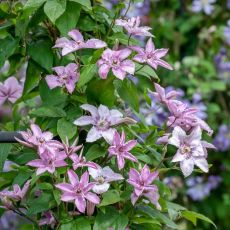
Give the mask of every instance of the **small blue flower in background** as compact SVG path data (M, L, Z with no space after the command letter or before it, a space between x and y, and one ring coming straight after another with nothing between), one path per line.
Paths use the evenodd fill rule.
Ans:
M194 12L199 12L204 11L205 14L209 15L213 12L214 8L214 6L212 4L216 2L216 0L194 0L192 4L192 6L191 10Z

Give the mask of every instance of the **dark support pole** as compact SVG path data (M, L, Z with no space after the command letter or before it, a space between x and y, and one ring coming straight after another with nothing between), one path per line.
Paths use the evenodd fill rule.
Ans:
M18 139L23 139L22 136L19 132L14 132L0 131L0 143L17 143L17 140L16 142L15 137L20 138Z

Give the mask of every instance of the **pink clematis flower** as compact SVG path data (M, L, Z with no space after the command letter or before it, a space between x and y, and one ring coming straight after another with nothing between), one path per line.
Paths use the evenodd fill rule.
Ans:
M97 169L91 168L88 169L90 176L94 179L95 183L95 184L92 190L96 193L99 194L101 194L105 192L109 189L110 185L111 182L120 180L124 179L123 176L117 173L113 172L113 170L109 167L107 166L103 168L99 167Z
M90 39L86 41L84 41L84 39L81 33L76 28L68 33L68 35L71 39L64 37L57 39L54 48L62 48L62 56L64 56L68 54L76 51L82 49L86 48L97 49L106 47L107 45L105 42L98 39Z
M74 201L75 204L79 212L84 213L86 208L86 200L87 200L95 204L99 204L100 200L98 196L90 191L93 187L95 183L89 183L89 175L87 171L83 174L79 182L79 179L76 173L72 170L68 170L68 175L70 183L60 183L55 186L63 192L63 193L61 197L61 200L65 202L70 202Z
M46 150L53 153L59 149L62 149L63 147L61 143L57 141L53 140L53 135L51 132L45 131L47 132L42 132L39 126L35 124L31 124L30 128L32 129L27 131L28 132L22 131L20 132L24 140L24 141L15 137L16 140L25 146L33 148L34 147L38 149L38 153L41 154Z
M67 163L63 160L67 158L67 156L64 151L60 152L55 152L55 154L51 153L47 150L46 150L41 154L40 155L40 159L36 159L28 162L27 165L32 167L36 167L37 168L36 173L36 175L39 175L47 171L48 172L52 174L54 173L56 168L61 167L67 166Z
M7 100L11 102L11 103L15 103L16 102L18 98L20 98L22 94L23 88L19 83L17 79L14 77L10 77L3 82L5 83L0 83L0 105L4 104Z
M131 35L138 36L147 36L152 37L153 35L148 31L152 29L151 27L144 26L140 26L140 17L133 17L129 19L116 19L115 24L121 26L125 28L127 32Z
M55 224L57 223L56 220L51 211L46 211L48 212L44 212L43 217L39 220L38 224L40 225L38 226L49 225L50 225L52 229L53 227L54 229Z
M122 123L134 123L136 122L132 119L127 117L123 118L123 114L117 110L113 109L109 110L107 106L101 105L97 108L94 106L88 104L84 104L79 107L89 112L92 115L83 116L74 121L74 124L78 126L83 126L91 124L93 126L90 130L87 135L86 141L89 142L93 142L103 137L108 143L112 142L115 130L112 126L118 125Z
M114 134L113 144L109 147L108 151L110 156L116 156L117 158L117 162L119 170L123 169L125 164L125 159L132 160L130 161L138 162L138 160L129 152L137 143L137 141L135 140L131 140L125 143L125 134L123 130L121 136L119 134L116 130Z
M152 40L152 38L150 38L147 43L144 51L141 47L135 46L130 47L138 53L133 58L134 61L141 63L146 63L152 67L153 69L157 69L158 65L159 65L167 69L171 70L173 69L171 65L161 59L163 57L167 54L168 50L169 49L155 49L155 46Z
M78 146L76 145L78 141L78 138L75 139L71 146L70 145L68 139L69 138L66 138L66 142L64 143L63 144L63 148L65 152L67 155L68 156L69 156L74 153L75 153L83 147L83 145L78 145Z
M47 75L45 79L50 89L52 89L58 87L65 87L70 94L72 94L75 88L75 85L76 83L79 79L79 73L77 72L78 68L78 65L74 63L71 63L66 66L67 67L62 66L58 66L53 68L53 70L58 74L56 75Z
M108 48L103 53L101 59L97 62L99 69L99 75L102 79L106 79L110 69L111 69L113 73L117 78L122 80L126 77L127 73L132 74L134 74L135 70L135 64L131 60L127 60L128 56L133 52L129 49L116 50L112 50Z
M73 165L72 166L74 170L75 170L80 167L87 167L91 168L89 167L96 169L98 168L98 165L95 163L91 161L86 161L86 159L83 155L82 157L83 151L83 149L82 149L79 156L78 155L74 153L69 156L69 158L73 161Z
M189 135L186 135L185 131L180 127L178 126L176 127L175 127L172 133L172 137L170 137L168 143L177 147L178 148L177 152L174 157L173 156L172 162L180 162L180 167L185 177L189 176L192 172L194 168L194 165L198 166L201 170L207 173L209 169L208 166L207 159L206 161L207 156L207 152L206 148L215 148L212 144L202 141L201 142L202 131L201 133L201 128L198 126L193 129Z
M133 168L131 168L129 174L129 179L126 181L133 186L134 186L134 191L131 196L131 201L134 206L139 197L143 196L149 199L152 204L156 205L156 207L160 209L160 206L158 202L159 198L159 196L158 189L156 185L152 185L153 181L157 179L158 177L158 172L156 171L152 173L150 171L149 167L146 165L145 165L140 173L135 169Z

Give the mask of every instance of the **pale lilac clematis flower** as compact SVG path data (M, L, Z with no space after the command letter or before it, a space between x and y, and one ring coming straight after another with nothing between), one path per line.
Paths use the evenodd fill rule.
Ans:
M115 24L121 26L125 28L127 32L131 35L138 36L146 36L153 37L153 35L148 31L152 29L151 27L144 26L140 26L140 17L133 17L129 19L116 19Z
M161 208L158 202L159 198L159 195L157 186L152 184L154 180L158 179L158 172L156 171L152 173L151 173L149 168L146 164L140 173L135 169L131 167L129 174L129 179L126 181L133 186L134 186L134 191L131 195L131 201L134 206L139 197L143 196L149 199L151 203L155 205L159 209Z
M71 30L73 31L68 32L68 35L71 39L64 37L57 39L55 44L54 48L62 48L62 56L64 56L68 54L76 51L82 49L86 48L97 49L106 47L107 45L105 42L98 39L90 39L86 41L84 41L84 39L81 33L77 29Z
M74 63L71 63L66 66L58 66L53 68L53 70L58 74L56 75L47 75L45 79L50 89L52 89L58 87L65 87L70 94L72 94L75 88L75 85L76 83L79 79L79 73L77 72L78 68L78 65Z
M124 179L123 176L117 173L113 172L113 170L109 167L107 166L103 168L99 167L96 169L90 168L88 169L90 176L94 179L95 183L94 188L93 186L93 191L98 194L101 194L105 192L109 189L110 185L111 182L120 180Z
M17 79L14 77L10 77L3 82L5 83L0 83L0 105L4 104L7 100L12 103L14 103L20 98L22 94L23 88L19 83Z
M84 213L86 208L86 200L87 200L95 204L99 204L100 200L98 196L90 191L93 187L95 183L89 183L89 175L87 171L83 174L79 182L79 179L76 173L72 170L68 170L68 175L70 183L60 183L55 186L63 192L63 193L61 197L61 200L65 202L74 202L79 212Z
M108 151L110 156L116 156L117 158L117 162L119 170L123 169L125 164L125 158L134 162L138 162L138 160L129 152L137 143L137 141L135 140L131 140L125 143L125 134L123 130L121 135L121 137L117 131L115 131L113 140L113 144L109 147Z
M131 48L138 53L133 58L133 60L139 63L146 63L152 67L153 69L157 69L158 65L170 70L173 70L172 66L170 65L165 61L160 58L164 57L167 54L168 50L168 49L161 48L163 49L155 49L155 46L152 40L152 38L150 38L147 43L145 49L145 51L143 48L136 46L132 46Z
M53 227L54 229L55 224L57 223L56 220L51 211L46 211L48 212L44 212L43 217L39 220L38 224L39 222L39 226L48 225L50 225L52 229Z
M131 60L127 60L128 56L130 55L132 51L131 50L126 48L121 50L112 50L108 48L102 54L102 55L101 59L97 62L99 69L99 75L102 79L106 79L110 69L111 69L113 73L117 78L122 80L126 77L127 73L132 74L134 74L135 70L135 64Z
M38 149L38 153L41 154L46 150L47 150L53 153L59 149L62 149L63 147L61 143L51 139L53 138L53 134L50 132L49 131L43 132L42 131L39 126L35 124L31 124L30 128L32 129L30 131L28 128L27 132L23 131L20 132L24 140L24 141L19 139L15 137L16 140L20 143L28 147L34 148L32 147L34 147Z
M113 138L115 130L112 126L118 125L122 123L134 123L136 122L132 119L127 117L123 118L123 114L117 110L113 109L109 110L107 106L101 105L97 108L94 106L88 104L84 104L80 106L80 107L90 113L90 117L89 115L83 116L74 121L74 124L78 126L83 126L91 124L93 126L90 130L87 135L86 141L89 142L93 142L103 137L108 143L112 143Z
M216 2L216 0L193 0L192 7L192 11L195 12L199 12L204 11L205 13L205 14L209 15L213 12L214 8L214 6L212 4Z
M55 154L51 153L47 150L40 154L40 159L36 159L28 162L27 165L32 167L36 167L37 168L36 173L36 175L39 175L47 171L48 172L52 174L55 172L56 168L61 167L67 166L67 163L63 160L67 158L67 156L64 151L60 152L55 152Z
M177 147L178 149L172 160L172 162L180 162L180 167L185 177L189 176L192 172L194 168L194 165L198 166L201 170L207 173L209 169L207 159L206 161L207 156L207 152L206 148L215 148L212 144L202 141L201 142L202 131L201 133L201 128L198 126L193 129L189 135L186 135L185 131L180 127L178 126L176 127L175 127L172 133L172 137L170 138L169 139L168 143Z

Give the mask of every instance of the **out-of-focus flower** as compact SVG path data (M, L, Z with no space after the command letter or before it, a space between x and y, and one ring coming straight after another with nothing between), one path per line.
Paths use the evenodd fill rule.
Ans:
M68 175L70 183L61 183L56 185L56 187L62 191L63 193L61 197L61 200L65 202L74 202L79 212L84 213L86 208L86 200L87 200L95 204L99 204L100 200L98 196L90 191L94 186L94 183L89 183L89 175L87 171L83 174L79 182L79 179L77 175L73 170L68 170Z
M48 172L52 174L55 172L56 168L61 167L67 166L67 163L63 160L67 158L67 156L64 151L60 152L51 153L47 150L44 151L44 152L40 154L40 159L36 159L28 162L27 165L32 167L36 167L37 168L36 173L36 175L39 175L47 171Z
M10 68L10 64L8 60L7 59L4 63L4 64L0 69L0 74L4 74L8 72Z
M172 133L172 137L170 137L168 143L177 147L178 149L172 160L172 162L180 162L180 167L185 177L189 176L192 172L194 168L194 165L198 166L201 170L207 173L209 169L208 164L206 159L207 157L207 153L206 148L215 148L213 145L206 142L202 142L201 139L202 134L199 126L198 126L193 129L189 135L186 135L185 131L179 127L175 127Z
M113 170L109 167L107 166L103 168L99 167L97 169L91 168L88 169L90 176L94 179L95 183L92 190L96 193L99 194L101 194L105 192L109 189L110 185L111 182L120 180L124 179L123 176L117 173L113 172Z
M223 31L225 39L228 45L230 45L230 20L227 21L227 25L224 29L224 33Z
M114 75L119 79L123 80L127 74L127 73L132 74L134 74L135 70L135 64L131 60L127 60L128 56L133 52L129 49L116 50L112 50L108 48L102 54L101 58L97 63L99 67L99 75L102 79L106 79L110 69L111 69Z
M225 125L221 125L219 128L218 132L213 142L215 146L219 151L223 151L223 152L229 149L230 145L230 126Z
M125 133L126 132L122 131L121 137L117 131L115 131L112 145L108 149L110 157L111 156L116 156L119 170L123 169L125 164L125 158L134 162L138 162L138 160L129 152L137 143L137 141L135 140L131 140L125 143Z
M216 2L216 0L193 0L192 7L191 11L192 10L194 12L199 12L204 11L205 13L205 14L209 15L213 12L214 8L214 6L212 4Z
M56 223L56 221L51 211L48 211L43 213L43 217L39 220L39 226L48 225L50 225L52 229L53 227L54 229L54 227Z
M132 168L130 169L128 183L134 186L134 191L131 196L131 201L133 205L135 204L139 197L143 196L149 199L152 204L156 205L157 208L160 209L160 206L158 202L159 198L159 195L157 186L152 184L154 180L156 180L158 177L158 172L156 171L152 173L150 171L149 167L146 165L145 165L140 173L135 169Z
M78 68L78 65L74 63L71 63L66 66L67 67L62 66L58 66L53 68L53 70L58 74L56 75L47 75L46 77L46 81L50 89L52 89L58 87L65 87L70 94L73 93L74 89L75 89L75 85L79 78L79 73L77 72Z
M160 58L164 57L167 54L168 50L169 49L155 49L155 46L152 40L152 38L150 38L147 43L145 49L142 48L137 46L132 46L131 48L137 52L139 54L136 54L133 58L134 61L141 63L146 63L152 67L153 69L157 69L158 65L159 65L170 70L174 69L165 61Z
M76 29L72 30L73 31L68 32L68 35L71 39L64 37L57 39L55 44L54 48L62 48L62 56L64 56L70 53L77 51L77 50L86 48L97 49L106 47L107 45L105 42L98 39L90 39L86 41L84 41L84 39L81 33Z
M131 35L138 36L148 36L152 37L153 35L148 31L152 29L151 27L144 26L140 26L141 20L140 22L140 17L133 17L129 19L116 19L115 24L121 26L125 28L127 32Z
M227 8L230 9L230 0L227 0Z
M87 111L92 115L88 116L83 116L74 121L74 124L78 126L83 126L91 124L93 126L90 130L87 135L86 141L89 142L93 142L103 137L108 143L112 143L114 135L115 129L111 127L123 123L134 123L136 122L132 119L127 117L123 118L123 114L117 110L113 109L109 110L107 106L101 105L97 108L94 106L88 104L84 104L80 106L81 108Z
M5 83L0 83L0 105L1 105L7 101L7 100L12 103L14 103L16 102L18 98L20 98L22 94L23 88L19 83L17 79L14 77L9 77L3 82Z

